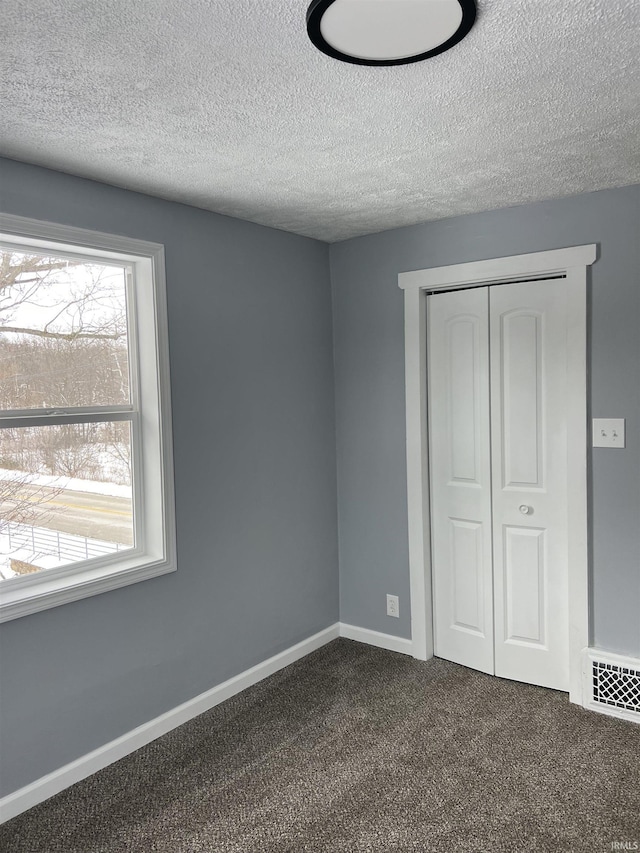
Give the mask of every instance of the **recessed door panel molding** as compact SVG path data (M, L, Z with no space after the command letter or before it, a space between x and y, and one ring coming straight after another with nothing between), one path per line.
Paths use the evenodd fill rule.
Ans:
M482 655L473 647L453 647L442 624L451 625L451 582L447 524L454 518L482 524L482 551L492 570L484 576L485 636L493 623L496 671L506 677L568 689L570 701L582 704L582 653L588 642L588 583L586 455L586 296L588 267L597 260L597 245L591 244L400 273L397 284L404 291L408 531L413 654L424 661L436 650L436 654L489 672L493 653L481 639ZM474 424L474 441L494 423L491 437L492 486L488 510L484 503L487 472L484 462L473 472L480 485L468 480L452 480L446 420L443 415L443 369L448 357L442 326L457 316L484 316L476 302L439 303L439 299L457 292L464 301L472 294L496 293L513 285L557 289L557 295L546 293L542 304L530 296L502 307L501 312L541 317L536 364L539 369L541 414L536 411L536 444L535 477L531 473L531 458L520 460L530 468L503 475L503 425L500 410ZM543 647L535 642L505 638L503 531L504 526L544 530L544 639L558 665L540 664ZM559 336L545 328L549 299L559 299L563 352L559 353L553 341ZM479 374L490 360L483 354L489 339L478 323ZM554 473L565 468L565 498L555 495ZM500 364L500 353L494 353L495 319L491 319L491 365ZM554 611L557 601L564 612L564 626L556 629ZM562 379L546 386L550 361ZM448 631L475 641L472 631ZM531 431L524 428L521 445L531 441ZM485 601L495 587L495 619L492 604ZM554 519L560 519L565 533L554 531ZM464 498L461 506L451 500L453 491ZM534 629L518 627L519 634L533 635ZM482 444L473 461L487 456ZM489 537L486 518L496 518ZM493 542L497 542L495 566L491 565ZM501 378L491 373L492 392ZM468 498L475 493L480 503L475 505ZM512 423L511 435L520 432Z
M434 559L433 593L435 604L434 644L435 654L486 672L493 673L493 598L491 572L491 485L489 417L489 341L488 288L480 288L473 291L439 294L429 298L429 324L427 335L430 365L428 414L431 449L430 477L433 506L431 530Z
M481 523L472 521L449 518L450 544L450 563L453 575L451 627L455 630L469 631L484 638L484 618L483 595L484 578L483 555L483 532Z
M570 287L560 280L492 286L490 292L492 497L494 555L493 572L494 592L495 674L565 691L569 686L568 645L568 536L567 532L568 470L567 400L569 395L567 368L568 331L571 318Z
M566 283L553 281L498 285L429 296L429 420L432 504L431 516L435 618L435 654L498 675L558 689L568 689L568 564L567 501L568 489L566 403L568 393L567 348L571 304Z
M479 320L478 316L458 315L448 321L446 326L447 344L447 356L445 367L447 374L447 388L448 423L451 436L450 447L450 480L451 484L481 486L478 476L480 449L477 442L478 420L480 416L479 397Z
M501 346L502 426L502 482L504 487L515 488L540 488L544 486L544 404L542 390L542 361L543 317L539 312L516 310L504 314L501 318Z
M504 573L503 590L503 607L505 623L505 643L524 643L545 646L546 590L545 530L531 529L516 526L503 526Z

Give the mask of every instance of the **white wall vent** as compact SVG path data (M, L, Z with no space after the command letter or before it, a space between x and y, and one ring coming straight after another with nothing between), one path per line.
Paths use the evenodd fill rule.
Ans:
M601 652L595 649L586 649L583 670L584 706L592 710L634 721L640 724L640 660Z

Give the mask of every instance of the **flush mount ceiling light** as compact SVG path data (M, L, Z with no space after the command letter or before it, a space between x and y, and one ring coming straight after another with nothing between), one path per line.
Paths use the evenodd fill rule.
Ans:
M465 37L472 27L476 17L475 0L312 0L307 13L307 31L312 42L319 50L332 57L353 64L380 66L407 64L423 60L448 50Z

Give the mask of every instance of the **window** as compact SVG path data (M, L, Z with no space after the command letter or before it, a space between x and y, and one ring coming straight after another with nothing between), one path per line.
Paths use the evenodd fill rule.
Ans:
M161 245L5 215L0 216L0 617L3 621L175 570L175 547L167 334L163 250Z

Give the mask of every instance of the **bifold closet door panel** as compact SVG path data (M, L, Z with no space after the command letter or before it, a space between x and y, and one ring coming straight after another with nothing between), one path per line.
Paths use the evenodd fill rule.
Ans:
M488 288L429 295L428 299L429 429L430 453L432 561L435 655L489 673L494 673L490 436Z
M567 328L570 316L570 286L563 280L495 286L490 288L491 403L495 661L496 675L561 690L568 690L568 582L566 410L567 382Z

